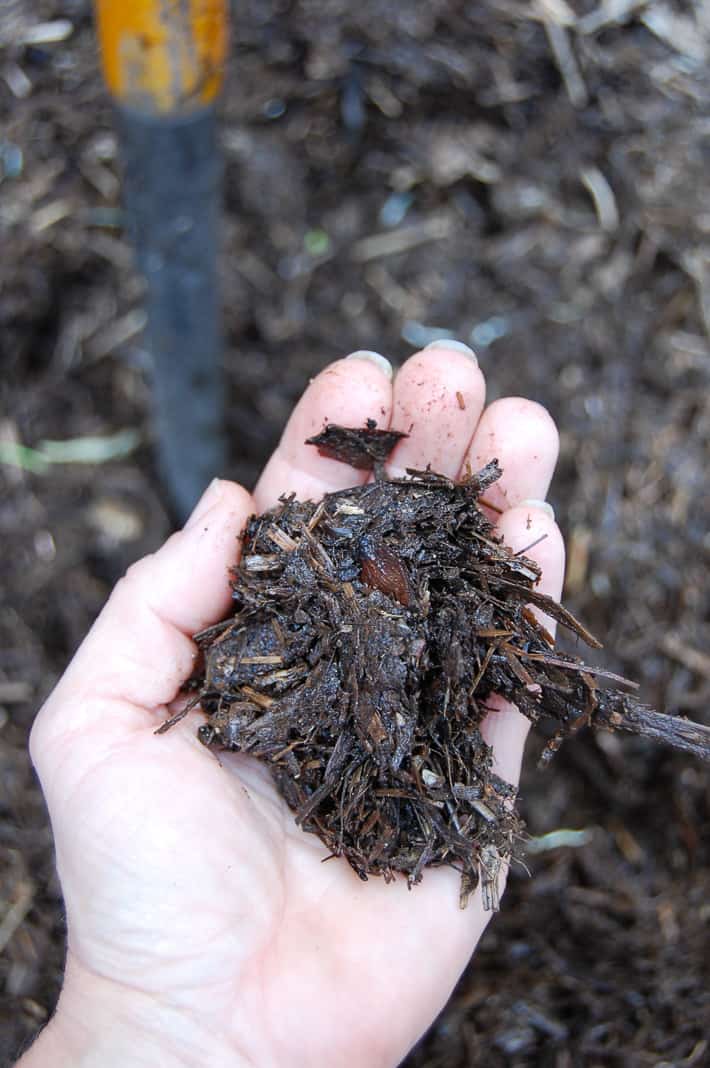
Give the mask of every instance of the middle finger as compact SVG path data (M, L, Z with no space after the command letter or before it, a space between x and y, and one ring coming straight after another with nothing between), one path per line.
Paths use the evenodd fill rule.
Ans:
M397 374L394 383L391 428L405 432L410 436L401 441L394 451L387 466L390 477L404 476L407 468L424 469L429 463L435 472L455 477L459 470L481 414L485 398L485 380L472 350L458 342L436 341L406 361Z

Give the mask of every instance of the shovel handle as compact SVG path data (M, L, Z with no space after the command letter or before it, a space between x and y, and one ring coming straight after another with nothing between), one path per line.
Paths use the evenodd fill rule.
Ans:
M115 102L137 111L152 114L183 114L210 104L216 98L221 85L227 50L228 30L227 0L95 0L104 77Z

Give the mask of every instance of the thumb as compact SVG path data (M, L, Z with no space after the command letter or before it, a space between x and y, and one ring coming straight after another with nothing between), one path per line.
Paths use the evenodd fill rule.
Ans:
M32 758L39 771L44 754L60 736L75 735L100 722L101 732L115 736L116 730L155 723L155 710L171 702L192 670L197 650L190 635L225 616L230 600L228 569L238 558L238 537L254 507L251 496L241 487L231 482L215 480L205 493L185 527L170 538L160 550L132 565L117 586L65 673L37 717L29 740Z

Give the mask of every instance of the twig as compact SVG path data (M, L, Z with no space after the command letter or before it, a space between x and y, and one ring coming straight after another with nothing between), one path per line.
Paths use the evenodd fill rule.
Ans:
M19 883L17 900L8 910L0 926L0 954L2 953L23 921L29 910L34 899L35 888L33 883L28 881Z
M626 22L641 8L647 6L649 0L603 0L599 7L577 20L576 31L582 34L593 34L609 26Z
M677 636L673 634L668 634L662 639L661 646L663 652L696 673L710 679L710 656L688 645Z
M680 15L665 3L656 3L643 13L641 20L648 30L680 54L698 62L705 61L709 47L697 21L687 16Z
M615 702L598 709L594 717L593 725L597 727L621 730L658 740L675 748L695 755L710 763L710 727L680 717L658 712L637 702L625 699L621 709Z
M33 689L29 682L25 681L8 681L4 682L0 681L0 703L5 704L11 704L20 703L28 700L32 697Z
M442 240L451 234L453 226L452 216L447 213L439 213L419 223L404 227L396 231L372 235L355 243L351 251L351 258L358 262L365 262L403 252L432 241Z
M592 198L599 223L602 229L609 233L618 229L619 223L619 214L613 190L603 173L596 167L590 167L581 169L580 179Z
M550 46L571 103L576 108L581 108L585 106L588 100L588 93L577 60L570 43L568 33L564 27L555 23L546 20L544 24Z

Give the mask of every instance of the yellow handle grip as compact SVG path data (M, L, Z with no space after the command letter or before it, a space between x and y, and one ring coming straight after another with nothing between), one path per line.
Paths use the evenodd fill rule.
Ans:
M210 103L219 92L227 50L228 24L227 0L95 0L105 82L114 98L122 104L149 113L185 113Z

